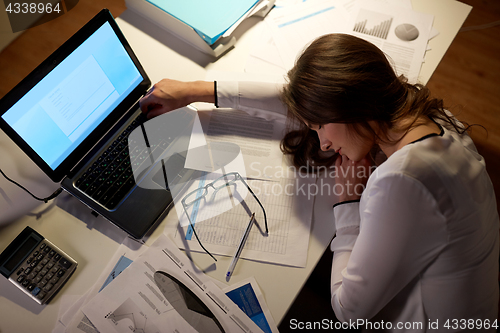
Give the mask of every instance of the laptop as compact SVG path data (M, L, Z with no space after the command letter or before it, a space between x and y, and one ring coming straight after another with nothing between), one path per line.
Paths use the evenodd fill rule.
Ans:
M137 239L142 239L167 213L173 202L167 181L154 181L163 174L160 164L152 162L147 171L141 175L141 181L149 182L147 186L140 186L133 174L132 165L145 155L138 150L140 143L132 148L128 139L131 132L140 128L146 121L140 110L138 102L152 84L108 9L103 9L82 28L41 64L0 101L0 127L33 161L53 182L60 182L63 188L90 208L95 215L99 214ZM166 150L176 145L175 151L186 151L189 143L186 137L174 137L171 142L163 142L159 145ZM182 169L184 161L178 153L170 162ZM187 112L182 126L192 126L193 117ZM150 184L160 184L156 188Z

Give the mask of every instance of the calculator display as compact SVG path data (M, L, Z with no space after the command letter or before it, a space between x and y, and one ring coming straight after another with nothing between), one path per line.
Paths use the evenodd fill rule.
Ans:
M12 272L25 257L32 252L33 248L38 244L38 242L35 238L31 237L24 242L24 243L12 256L3 266L7 271Z

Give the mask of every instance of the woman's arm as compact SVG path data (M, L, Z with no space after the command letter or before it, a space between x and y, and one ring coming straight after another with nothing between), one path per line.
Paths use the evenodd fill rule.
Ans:
M246 112L251 115L260 117L270 120L279 120L284 122L286 119L286 108L281 101L279 96L282 88L282 84L278 84L261 82L222 82L196 81L186 82L168 79L164 79L154 85L151 89L140 101L141 110L150 118L157 116L166 112L185 106L194 102L203 102L214 103L217 107L238 109Z
M287 109L280 99L280 94L284 84L264 82L236 81L217 81L217 95L218 103L217 107L238 109L244 111L250 115L260 117L269 120L277 120L285 123L287 113Z
M157 83L156 83L140 101L140 106L143 113L146 113L148 118L151 118L159 115L190 104L194 102L202 102L215 103L215 95L214 82L200 81L196 81L186 82L168 79L164 79Z

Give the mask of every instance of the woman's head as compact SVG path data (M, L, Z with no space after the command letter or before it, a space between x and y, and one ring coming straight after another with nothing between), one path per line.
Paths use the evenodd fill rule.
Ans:
M282 143L283 152L298 155L294 157L295 164L302 165L312 160L321 164L328 164L332 162L321 156L319 137L309 127L337 123L344 124L354 141L373 144L382 140L388 140L387 134L398 122L402 118L409 116L420 116L423 109L427 109L428 92L421 87L408 84L403 77L397 77L385 54L376 46L362 39L346 34L329 34L321 37L312 42L297 60L295 66L288 72L288 82L282 94L282 100L287 105L290 117L301 122L301 130L289 132ZM333 149L340 148L333 143Z
M313 124L324 124L330 122L355 123L370 120L377 120L384 121L389 120L387 108L394 109L400 106L396 103L405 100L405 91L401 82L395 74L384 53L374 45L362 39L346 34L329 34L316 39L301 55L296 62L295 66L288 72L288 85L283 93L283 99L294 117Z

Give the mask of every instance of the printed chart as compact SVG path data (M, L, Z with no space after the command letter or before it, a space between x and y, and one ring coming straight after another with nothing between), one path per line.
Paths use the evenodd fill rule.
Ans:
M360 9L353 31L376 37L383 39L387 39L393 20L392 16L386 14L370 11L371 10Z
M105 317L112 322L116 327L127 327L131 332L138 333L158 333L161 331L158 328L148 322L147 316L131 298L128 298L117 308L111 313Z

